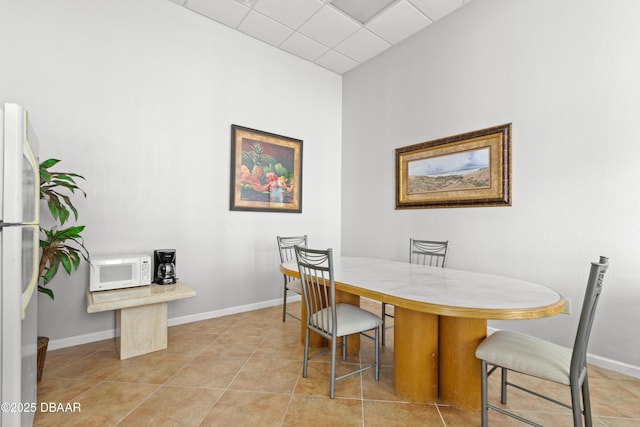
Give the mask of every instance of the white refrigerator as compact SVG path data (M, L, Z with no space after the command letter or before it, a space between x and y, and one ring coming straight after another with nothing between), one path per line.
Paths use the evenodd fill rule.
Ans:
M31 426L36 408L37 360L37 293L39 250L39 167L35 152L29 144L27 113L17 104L4 104L0 111L0 180L0 375L0 402L2 406L0 413L0 427Z

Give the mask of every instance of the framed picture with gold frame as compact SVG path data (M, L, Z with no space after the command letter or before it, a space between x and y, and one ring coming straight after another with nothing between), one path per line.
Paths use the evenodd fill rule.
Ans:
M231 149L230 210L302 213L302 140L292 138L232 124Z
M396 149L396 209L439 208L489 206L511 206L511 123L502 125L403 147Z

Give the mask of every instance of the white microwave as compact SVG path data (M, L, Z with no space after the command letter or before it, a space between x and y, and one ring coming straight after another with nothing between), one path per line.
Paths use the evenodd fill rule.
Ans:
M97 291L117 289L148 285L151 283L151 257L147 255L127 255L125 256L113 256L91 257L90 261L89 278L89 285L90 291Z

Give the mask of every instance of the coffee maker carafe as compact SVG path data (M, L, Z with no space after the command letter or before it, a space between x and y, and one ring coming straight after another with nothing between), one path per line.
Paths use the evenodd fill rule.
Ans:
M154 251L154 283L162 285L172 284L176 283L177 278L176 275L176 253L175 249L160 249Z

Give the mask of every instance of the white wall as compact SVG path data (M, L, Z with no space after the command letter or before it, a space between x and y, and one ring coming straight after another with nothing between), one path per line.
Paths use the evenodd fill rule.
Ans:
M229 308L281 299L282 282L275 236L308 233L313 245L340 247L340 205L341 119L341 77L223 26L165 0L107 1L55 0L0 1L0 7L0 102L17 102L26 107L41 146L41 159L56 157L63 160L59 169L84 174L87 199L77 202L86 243L92 253L147 252L166 247L177 248L177 276L197 291L197 298L170 303L169 318L204 316ZM303 214L232 212L229 207L230 124L246 126L303 140ZM52 284L57 300L39 295L39 332L56 340L108 331L114 328L114 313L87 314L84 295L87 284L87 265L70 279L61 272Z
M640 322L640 194L636 168L640 154L640 51L638 47L640 3L633 0L600 1L476 0L412 38L343 76L342 254L407 259L409 237L451 240L449 266L521 278L551 286L573 302L573 313L540 320L489 323L498 328L508 327L534 333L566 346L572 346L590 263L602 255L610 256L611 262L594 327L589 351L601 364L618 363L617 367L640 373L640 345L635 328ZM513 123L513 207L394 210L395 148L505 123Z

